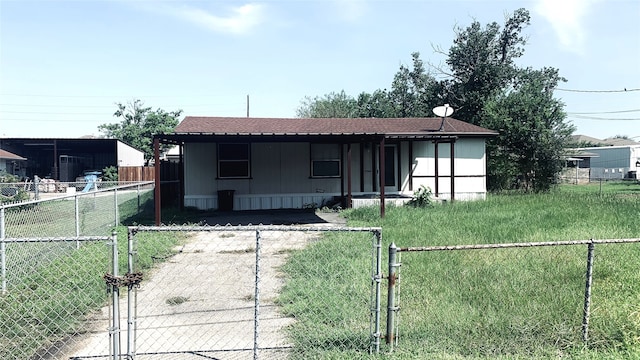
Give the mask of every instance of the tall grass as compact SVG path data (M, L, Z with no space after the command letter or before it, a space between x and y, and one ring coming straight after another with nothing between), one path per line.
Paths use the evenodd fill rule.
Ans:
M72 337L87 331L87 320L98 310L107 304L108 296L103 278L104 274L111 271L111 251L104 241L85 242L75 250L75 242L34 244L26 243L9 244L7 255L12 267L7 269L10 280L6 295L0 296L0 359L18 359L41 358L65 343L73 342ZM153 267L153 258L164 258L171 254L175 245L181 241L184 235L173 233L141 233L136 235L137 241L137 271L144 271ZM130 219L138 212L138 199L132 199L120 204L120 215ZM120 225L117 229L119 254L127 254L127 228ZM119 259L119 270L122 275L127 272L127 257L122 255ZM142 208L150 209L144 204L150 202L151 197L145 196ZM104 230L104 236L109 235L111 230ZM49 249L45 252L41 251L35 252L36 249Z
M589 341L586 347L581 340L581 330L586 264L586 246L419 253L402 253L399 346L393 353L381 357L405 359L441 358L446 359L473 358L570 358L587 359L640 357L640 244L611 244L596 246ZM377 207L345 211L351 226L382 226L385 249L392 241L401 247L416 246L623 238L640 237L640 202L636 192L590 193L561 188L551 193L489 196L486 201L448 203L424 209L404 207L388 208L384 219L380 219ZM351 304L348 291L333 290L323 298L301 298L305 306L298 308L293 293L303 291L312 280L304 272L284 267L289 278L282 297L291 301L286 307L299 323L322 323L323 316L305 310L327 303L338 303L329 318L341 318L340 324L357 323L353 308L361 304ZM320 263L333 269L336 263L352 262L352 267L337 267L335 278L358 279L358 273L368 271L370 252L354 245L360 255L355 257L329 251L325 256L309 255L304 251L296 255L295 263ZM363 331L355 325L350 332L342 326L327 326L320 335L296 344L307 357L323 358L347 358L368 356L340 346L325 349L311 346L316 340L359 334ZM331 244L348 244L347 236L335 235L326 240L328 250ZM350 311L339 312L345 305ZM356 288L364 286L354 280Z

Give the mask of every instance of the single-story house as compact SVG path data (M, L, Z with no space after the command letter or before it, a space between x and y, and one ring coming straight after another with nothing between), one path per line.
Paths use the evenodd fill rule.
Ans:
M497 135L494 131L451 118L266 118L202 117L188 116L178 125L173 133L155 136L156 158L159 158L159 143L179 145L182 205L202 209L247 210L317 207L339 200L348 208L359 198L409 197L423 185L431 189L435 197L443 199L484 199L486 194L486 166L485 139ZM160 192L160 179L156 175L156 191ZM379 201L384 213L384 201Z
M25 176L25 164L27 160L26 158L2 149L0 149L0 172L4 171L9 174L17 176L21 178Z
M72 182L85 170L101 170L109 166L123 167L127 166L137 166L141 167L145 164L143 152L115 139L96 138L88 137L86 138L0 138L0 149L19 154L27 158L23 176L33 179L35 176L57 180L64 182Z

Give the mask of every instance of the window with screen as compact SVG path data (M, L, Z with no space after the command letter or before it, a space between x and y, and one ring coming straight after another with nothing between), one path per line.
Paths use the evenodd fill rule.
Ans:
M218 144L218 178L246 178L250 177L250 148L249 144Z
M316 178L321 178L340 177L341 173L340 148L338 144L311 144L311 149L310 153L311 157L311 177Z

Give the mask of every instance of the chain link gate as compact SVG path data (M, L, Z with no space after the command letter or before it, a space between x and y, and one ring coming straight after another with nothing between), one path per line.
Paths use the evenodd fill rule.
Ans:
M145 273L143 282L126 283L128 295L119 302L126 302L126 311L121 309L121 324L127 324L120 333L120 359L191 359L202 358L227 359L274 359L307 357L326 345L323 327L338 328L345 338L332 339L336 351L346 354L379 352L380 338L381 228L373 228L270 226L193 226L129 227L128 251L129 267L125 278L139 277L138 261L155 261L151 270ZM185 239L172 253L162 258L142 259L138 250L143 245L136 235L142 232L185 232ZM344 257L336 268L323 266L323 257ZM349 261L355 252L368 254L366 263ZM333 301L335 295L348 297L348 309L341 308L339 302ZM343 318L354 318L347 322Z

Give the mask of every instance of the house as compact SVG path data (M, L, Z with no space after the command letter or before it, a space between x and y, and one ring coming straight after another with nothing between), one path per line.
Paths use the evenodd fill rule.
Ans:
M23 157L2 149L0 147L0 172L5 172L8 174L15 175L21 178L25 176L25 164L27 159Z
M72 182L85 170L101 170L109 166L123 167L134 166L142 167L144 163L144 153L116 139L94 138L0 138L0 149L14 153L20 154L28 159L24 165L24 171L23 176L30 178L37 176L67 182Z
M485 141L487 137L496 136L496 132L451 118L248 118L187 116L172 133L155 137L156 158L159 158L159 143L179 145L181 157L181 200L184 206L200 209L246 210L319 207L337 200L351 207L355 198L368 198L408 197L423 185L429 187L435 196L442 199L483 199L486 194L486 168ZM159 180L156 176L156 191L160 191ZM384 212L384 201L379 202Z

